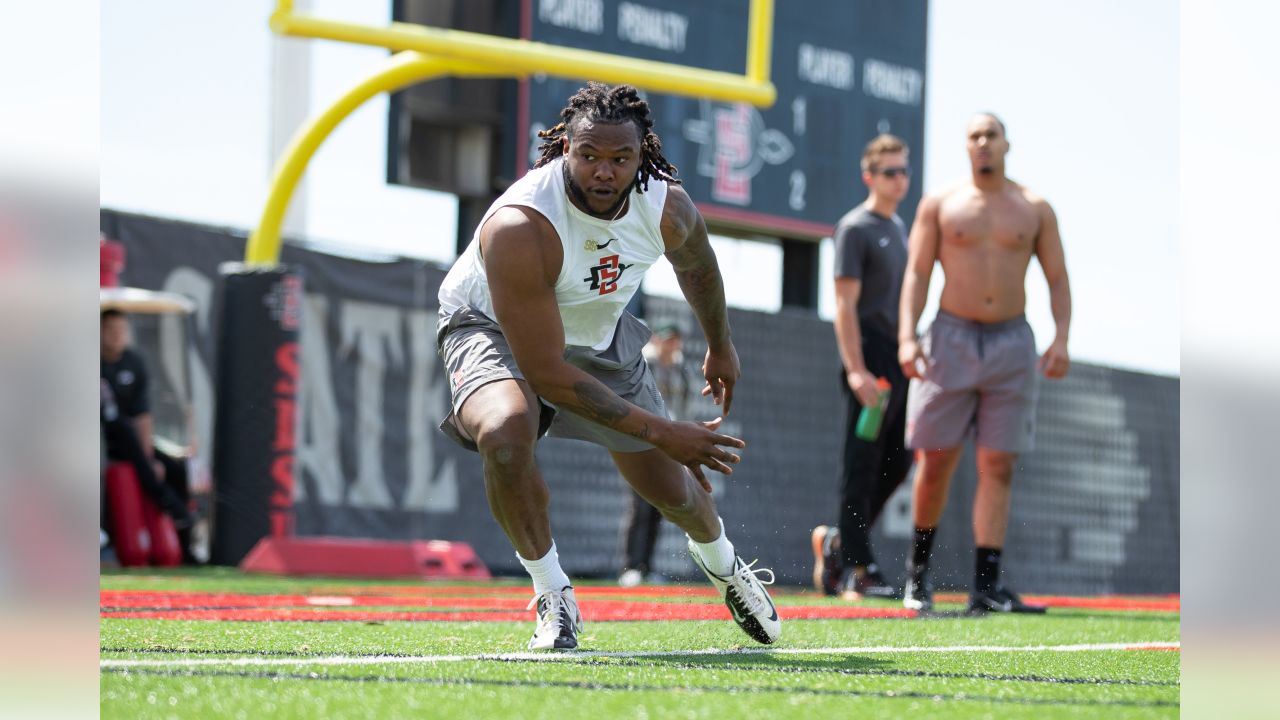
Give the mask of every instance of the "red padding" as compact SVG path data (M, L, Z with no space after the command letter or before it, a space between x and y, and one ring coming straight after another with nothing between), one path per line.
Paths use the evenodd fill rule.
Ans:
M106 470L105 485L112 542L116 556L121 565L126 567L143 566L149 564L151 549L151 538L144 510L144 500L133 466L124 462L111 462Z
M116 287L120 285L119 274L124 269L126 254L124 245L120 242L108 239L104 236L100 236L100 288Z
M434 540L409 542L327 537L269 537L259 541L239 565L245 571L287 575L316 575L358 577L395 577L488 579L491 573L467 543Z
M153 565L164 567L176 567L182 563L182 551L179 537L171 517L160 511L150 499L144 497L142 501L144 514L151 539L151 550L150 557Z

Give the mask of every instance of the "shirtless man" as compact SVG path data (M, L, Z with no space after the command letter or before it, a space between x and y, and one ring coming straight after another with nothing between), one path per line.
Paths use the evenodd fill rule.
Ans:
M918 610L932 609L932 594L924 579L935 529L944 509L949 485L967 438L975 435L978 482L973 511L973 528L976 544L975 579L969 605L970 612L1044 612L1044 607L1029 605L998 582L999 564L1007 527L1014 464L1018 454L1031 450L1034 432L1034 409L1038 388L1037 369L1049 378L1063 378L1069 370L1068 335L1071 313L1070 289L1056 216L1047 201L1005 176L1005 157L1010 147L1002 121L988 112L974 117L968 127L967 145L971 166L971 179L922 198L911 233L900 307L899 358L904 374L910 379L906 444L915 450L918 469L913 492L914 538L903 605ZM1038 259L1048 285L1057 334L1037 363L1034 337L1024 315L1026 271L1033 255ZM937 318L921 338L916 333L935 260L941 262L946 277Z
M582 623L571 582L561 567L548 516L549 491L536 463L535 444L543 434L589 441L606 448L627 484L689 536L689 553L723 597L738 625L757 642L772 643L780 633L780 619L764 585L773 583L772 572L743 563L725 535L703 468L729 474L745 442L717 432L721 419L700 423L671 420L641 351L651 333L624 309L649 266L666 256L707 340L703 391L728 415L740 367L729 329L722 279L703 219L663 156L648 107L634 87L590 83L571 97L558 125L544 132L541 159L487 210L470 244L441 284L438 345L450 379L452 411L440 427L449 437L482 456L485 488L491 511L533 580L537 625L528 647L534 650L574 650Z

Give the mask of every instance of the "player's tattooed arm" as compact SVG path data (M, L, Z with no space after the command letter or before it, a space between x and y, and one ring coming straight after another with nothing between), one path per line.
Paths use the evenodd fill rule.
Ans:
M727 345L730 336L723 281L714 252L709 241L704 220L685 191L677 186L671 186L662 222L663 239L667 244L666 256L672 264L682 291L699 322L711 347Z
M589 419L609 427L621 430L643 440L648 440L651 434L648 423L642 423L637 427L625 430L618 427L619 421L631 414L631 406L624 400L598 383L583 381L575 382L573 388L577 403L573 409Z

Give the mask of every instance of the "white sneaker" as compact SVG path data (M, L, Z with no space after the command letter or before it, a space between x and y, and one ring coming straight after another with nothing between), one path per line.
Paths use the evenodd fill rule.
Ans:
M765 568L754 570L747 564L739 557L735 558L733 573L726 577L721 577L707 569L696 549L690 540L689 551L695 563L707 576L719 592L738 626L758 643L771 644L780 637L781 621L769 594L763 585L772 585L776 579L772 570ZM756 574L769 572L768 581L762 581Z
M568 586L560 590L549 590L537 595L531 600L526 609L537 609L537 625L534 633L528 644L529 650L571 650L577 647L577 633L582 631L583 625L572 587Z

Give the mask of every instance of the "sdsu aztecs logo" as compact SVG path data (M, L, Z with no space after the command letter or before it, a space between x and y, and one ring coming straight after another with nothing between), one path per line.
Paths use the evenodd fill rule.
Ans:
M597 290L600 295L609 294L617 290L617 284L625 270L633 265L621 264L619 254L602 257L599 264L590 268L591 276L582 280L588 283L591 290Z

